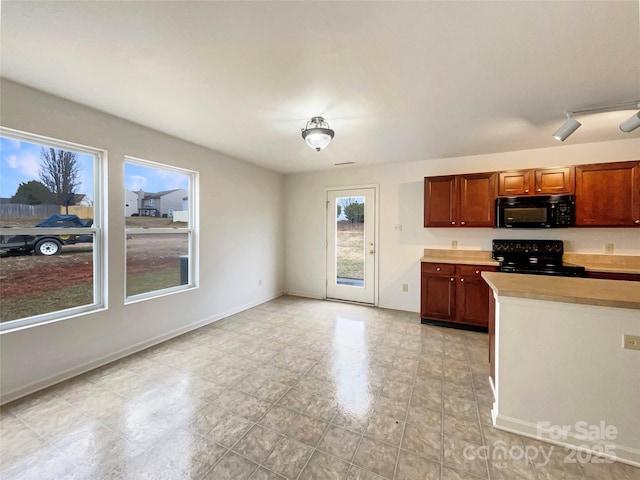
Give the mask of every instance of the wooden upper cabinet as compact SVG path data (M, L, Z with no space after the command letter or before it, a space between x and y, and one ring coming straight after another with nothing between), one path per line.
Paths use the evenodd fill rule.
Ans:
M539 169L534 170L535 180L534 194L540 195L573 194L575 191L575 167L559 167L561 168Z
M500 172L498 180L498 195L503 196L508 196L529 195L533 187L533 171L529 170L516 171Z
M556 168L525 170L500 172L498 178L498 196L543 195L568 194L573 194L575 190L574 167L559 167Z
M496 173L482 173L477 174L450 176L426 177L424 181L424 227L495 227L495 219Z
M601 164L582 165L576 167L576 226L621 227L635 226L640 228L640 161L632 161Z
M457 208L458 204L457 200L458 180L457 176L440 176L436 177L425 177L424 182L424 227L449 227L457 225Z
M460 226L473 227L495 227L495 221L496 173L483 173L479 174L459 175L459 222Z

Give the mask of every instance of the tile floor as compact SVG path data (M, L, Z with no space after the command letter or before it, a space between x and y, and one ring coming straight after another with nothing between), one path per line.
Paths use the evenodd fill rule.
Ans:
M567 453L555 446L548 462L517 460L485 460L479 455L505 446L515 451L549 452L550 445L496 430L491 427L486 334L420 325L417 314L291 297L282 297L7 405L0 410L0 477L5 480L90 479L342 479L359 480L406 479L640 479L640 469L617 463L563 463Z

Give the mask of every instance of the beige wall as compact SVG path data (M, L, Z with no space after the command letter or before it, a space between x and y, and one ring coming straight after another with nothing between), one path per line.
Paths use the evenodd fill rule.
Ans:
M106 228L108 284L107 295L108 310L5 334L0 337L0 389L3 402L197 326L223 317L280 295L284 285L284 179L282 175L78 105L2 79L2 101L0 115L2 126L107 150L108 203ZM200 179L199 288L124 306L124 159L126 155L197 171Z
M560 239L565 241L565 250L573 252L604 253L604 243L614 243L616 254L640 255L640 229L592 229L516 230L481 228L423 228L423 180L424 176L481 172L525 168L558 166L640 159L640 139L632 138L628 140L579 145L563 144L552 148L392 164L369 167L335 167L331 170L286 176L287 227L286 242L286 291L294 294L323 298L325 294L325 265L326 213L325 208L326 188L378 183L380 196L379 227L379 305L383 307L418 312L419 308L419 260L424 248L450 248L451 240L458 240L458 249L473 249L490 250L492 238ZM402 292L402 283L409 284L409 292ZM395 224L402 224L402 231L395 231Z

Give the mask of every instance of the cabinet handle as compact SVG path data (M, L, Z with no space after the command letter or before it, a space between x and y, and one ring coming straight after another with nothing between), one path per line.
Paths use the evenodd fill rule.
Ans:
M462 220L461 225L465 225L466 223L467 222L463 221Z
M476 270L475 273L478 274L481 272L478 270Z
M635 221L636 224L640 224L640 219L636 220Z
M460 281L463 282L464 282L464 278L461 278Z
M452 221L451 224L453 225L457 222L454 221Z
M451 283L452 282L455 280L452 276L450 279Z
M541 188L538 188L537 191L540 192L541 192Z
M529 189L527 189L526 188L525 193L529 193Z
M437 266L436 271L440 271L441 269L442 268L438 267Z

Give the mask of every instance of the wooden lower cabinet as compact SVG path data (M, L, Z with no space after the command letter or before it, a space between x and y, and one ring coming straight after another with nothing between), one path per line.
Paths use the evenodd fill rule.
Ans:
M612 280L638 281L640 281L640 274L628 273L604 272L599 272L587 271L587 278L607 279Z
M489 324L490 301L489 288L480 275L482 271L496 271L495 267L486 266L431 263L422 263L421 294L421 317L426 324L429 320L449 323L453 326L469 326L487 328Z

